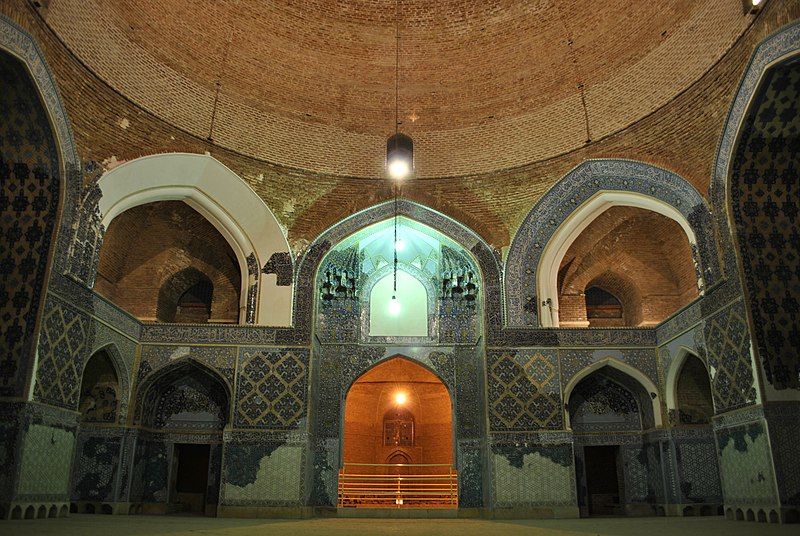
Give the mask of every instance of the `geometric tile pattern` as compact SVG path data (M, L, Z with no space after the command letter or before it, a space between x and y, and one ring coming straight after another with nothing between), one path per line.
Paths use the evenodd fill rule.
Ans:
M706 442L681 442L676 445L676 450L681 476L681 485L684 502L720 502L722 498L722 492L718 466L716 448L713 438Z
M600 191L611 190L635 192L656 198L673 207L686 218L696 236L702 275L706 284L712 284L716 278L718 262L713 237L706 231L710 214L706 201L691 183L674 173L643 162L615 159L597 159L583 162L568 173L545 194L529 212L510 245L505 268L507 320L509 325L519 327L539 325L536 280L536 271L545 248L559 227L584 202Z
M718 413L752 404L756 398L750 351L750 341L744 307L740 301L725 310L720 311L705 321L705 333L707 363L711 374L714 405Z
M510 352L490 352L487 357L488 386L491 430L496 431L513 431L534 430L546 428L557 429L562 428L562 413L557 362L555 353L546 354L540 351L529 353L521 352L515 354Z
M244 349L242 354L237 382L236 411L236 425L241 427L288 428L295 427L306 412L307 370L308 353L304 350L294 349L267 351L260 349Z
M0 396L22 396L34 351L36 322L40 312L47 265L59 201L60 181L57 149L46 110L39 98L39 93L24 64L9 53L1 52L0 57L0 118L0 241L0 365Z
M754 328L754 342L768 379L776 389L800 389L800 318L800 230L798 226L800 203L797 180L800 157L798 142L800 138L800 64L795 60L768 69L743 122L741 138L736 148L730 181L730 198L739 254Z
M546 456L534 449L523 455L519 466L510 463L506 457L494 451L492 456L493 476L492 493L495 507L532 506L552 505L557 506L572 506L575 502L571 444L540 447L541 450L564 450L564 456L569 463L565 465L554 462L552 456Z
M77 409L84 355L87 351L88 325L87 319L81 314L58 301L48 299L40 331L39 356L35 392L36 400L71 409Z

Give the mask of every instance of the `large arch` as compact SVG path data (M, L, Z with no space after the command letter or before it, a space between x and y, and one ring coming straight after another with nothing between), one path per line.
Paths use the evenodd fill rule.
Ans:
M485 318L496 320L486 322L486 328L489 338L499 329L499 320L501 308L501 294L500 287L501 273L499 255L476 233L462 224L434 210L406 199L398 199L396 204L392 201L387 201L359 212L334 225L321 234L305 251L299 259L296 272L297 280L304 281L316 280L317 271L326 255L341 241L363 228L378 222L391 219L394 215L395 205L398 214L433 228L460 245L471 254L477 266L482 286L482 300ZM316 290L307 286L299 289L295 301L294 318L296 327L306 328L310 334L311 325L306 323L312 321Z
M617 370L637 381L648 394L651 401L654 424L657 428L663 426L663 421L661 403L656 385L643 373L637 369L617 359L608 357L595 362L581 370L571 378L564 388L563 395L563 400L568 403L570 396L577 385L584 379L596 371L606 366ZM565 428L570 429L569 414L565 411Z
M600 190L572 212L557 228L543 249L536 272L536 288L538 299L540 325L544 327L559 327L559 307L558 272L565 255L572 244L591 223L604 212L614 206L625 206L639 208L658 213L678 223L685 233L693 251L697 246L697 240L694 231L685 216L673 206L655 197L635 192ZM545 307L550 308L550 314L545 314ZM552 304L547 307L545 303Z
M749 325L753 336L753 350L760 360L765 378L765 388L773 399L796 398L800 383L800 361L796 353L797 324L796 301L800 280L796 275L798 249L796 245L797 194L796 185L797 149L797 81L797 74L800 70L800 23L794 22L768 37L755 49L728 114L718 149L711 189L724 246L729 253L726 268L729 277L738 272L745 297Z
M700 275L707 287L717 280L718 268L717 253L709 227L710 211L705 199L689 182L674 173L643 162L614 159L586 160L568 173L542 197L528 215L513 239L505 266L505 298L507 324L511 327L520 327L545 325L539 315L539 305L544 301L538 294L539 271L545 251L564 222L571 221L563 230L562 239L555 243L553 257L563 246L565 241L580 225L580 218L572 219L577 210L585 217L592 217L586 224L613 204L631 203L660 213L676 221L691 232L688 236L696 242ZM541 275L549 288L550 272Z
M20 245L28 248L24 254L34 265L22 271L12 255L12 247L2 248L12 269L0 282L14 299L5 300L4 315L13 319L4 323L3 335L4 373L0 379L0 396L27 398L33 384L34 356L46 293L51 275L60 273L61 260L65 257L68 246L68 231L73 215L72 201L80 187L79 158L73 142L70 125L54 79L35 39L9 19L0 13L0 50L9 66L19 73L7 73L3 80L10 85L28 84L23 96L32 104L26 112L30 129L17 138L24 146L29 142L23 138L33 133L38 140L31 145L50 145L44 152L51 153L35 162L26 162L22 155L4 151L4 167L13 166L16 180L2 179L2 187L27 179L19 178L23 169L29 170L28 177L37 177L28 186L37 188L22 188L14 195L18 200L13 204L7 203L4 208L16 212L26 210L30 216L26 219L10 218L2 220L23 223L15 232L0 233L11 241L18 232L20 237L13 250L19 252ZM6 336L5 328L15 330L20 335ZM28 234L28 228L37 227L37 234ZM9 96L13 93L6 86L2 93ZM25 209L19 207L18 202L25 202ZM35 205L31 203L33 197L39 197Z
M106 228L116 216L133 207L156 201L177 200L185 202L211 222L228 242L236 255L242 276L240 309L247 312L250 287L258 280L257 303L254 309L256 315L241 319L264 325L291 326L293 283L282 274L261 274L261 269L275 256L291 257L289 246L278 221L263 201L239 176L210 155L179 153L169 153L142 157L125 163L103 174L97 184L102 194L98 201L101 224Z

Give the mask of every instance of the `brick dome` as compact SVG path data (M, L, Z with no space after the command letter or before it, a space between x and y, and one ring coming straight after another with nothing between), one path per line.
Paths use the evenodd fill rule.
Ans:
M668 0L647 3L640 0L400 0L401 35L400 112L404 130L415 138L418 178L490 172L544 160L570 151L621 130L668 103L710 69L736 41L748 24L738 0ZM41 11L49 27L90 70L134 103L188 133L244 155L290 167L317 172L362 177L382 177L385 137L392 131L394 107L394 0L241 0L235 1L53 0Z

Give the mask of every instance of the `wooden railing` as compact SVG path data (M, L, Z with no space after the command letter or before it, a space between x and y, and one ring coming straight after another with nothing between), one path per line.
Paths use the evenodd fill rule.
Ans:
M457 473L451 465L443 464L372 464L348 463L340 470L338 489L338 507L373 508L458 508L458 482Z

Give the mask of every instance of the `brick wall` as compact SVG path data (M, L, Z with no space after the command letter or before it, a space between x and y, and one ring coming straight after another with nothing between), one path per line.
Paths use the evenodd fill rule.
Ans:
M638 159L662 166L688 178L702 193L706 193L719 136L736 87L754 47L769 33L800 16L800 1L771 1L726 53L693 83L622 130L604 137L595 135L591 144L578 148L563 147L562 153L542 160L532 155L527 164L479 174L467 174L456 165L447 168L453 177L409 181L401 187L401 195L425 204L470 226L497 248L505 247L524 218L543 193L572 168L587 158L614 157ZM23 0L9 0L0 4L0 10L33 34L38 41L54 74L68 111L81 158L111 164L149 154L176 151L210 153L247 181L288 229L290 242L294 247L313 238L340 219L380 201L390 199L393 192L385 180L336 176L268 162L205 140L205 134L179 128L121 95L86 68L47 26L36 11ZM656 78L643 78L644 87L637 89L643 96L681 67L684 56L664 63L667 72ZM475 135L494 153L502 153L508 145L517 146L514 131L497 144L479 130ZM441 152L424 156L444 163L458 159L460 153ZM595 124L602 132L607 114L594 101ZM240 135L251 130L252 123L227 125ZM538 122L533 129L551 135L554 131ZM614 102L605 108L610 115L618 108ZM751 19L739 15L737 25ZM428 149L418 147L419 159ZM358 152L351 154L353 162L359 160ZM493 156L480 152L489 163ZM607 119L612 130L618 122ZM601 12L591 8L588 17ZM731 7L739 1L725 0Z
M186 277L183 285L175 281L176 274L199 273L208 278L213 286L210 322L238 322L241 282L239 265L230 246L211 223L183 202L177 201L163 201L135 207L121 214L110 223L101 252L95 289L132 314L143 320L158 320L159 298L170 302L173 313L181 294L196 282L197 277ZM170 282L168 291L161 290Z

